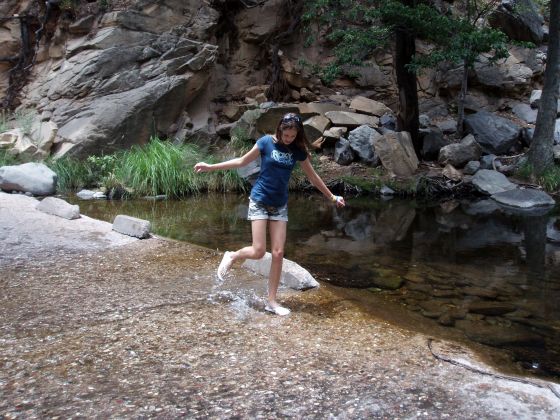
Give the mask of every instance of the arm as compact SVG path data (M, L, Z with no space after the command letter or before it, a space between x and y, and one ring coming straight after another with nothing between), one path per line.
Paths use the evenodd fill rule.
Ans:
M219 163L213 164L209 164L204 162L200 162L194 165L194 169L196 173L213 171L216 170L221 170L232 169L242 167L254 160L257 159L260 154L260 152L256 144L252 149L243 156Z
M336 202L337 207L345 207L345 202L343 197L333 195L332 193L320 177L316 172L311 164L309 157L302 161L301 164L302 169L311 183L331 201Z

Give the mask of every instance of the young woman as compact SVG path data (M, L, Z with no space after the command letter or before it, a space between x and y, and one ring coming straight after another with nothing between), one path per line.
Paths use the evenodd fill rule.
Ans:
M228 273L234 262L249 259L260 259L266 254L266 231L268 226L270 236L272 260L268 285L268 300L264 310L280 315L288 315L291 311L277 303L276 297L281 275L287 229L288 213L287 205L288 197L288 183L296 162L299 161L304 172L311 183L339 208L345 206L344 197L333 195L311 165L307 146L307 141L300 116L289 112L278 123L275 135L266 135L259 139L251 150L241 157L215 164L197 163L194 167L196 173L243 167L260 156L261 160L260 173L251 191L249 203L248 218L251 222L252 232L252 244L233 252L226 251L216 273L221 280Z

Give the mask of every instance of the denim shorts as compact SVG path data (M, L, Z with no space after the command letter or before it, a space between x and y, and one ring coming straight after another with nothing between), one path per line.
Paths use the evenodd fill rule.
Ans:
M269 206L262 203L256 202L251 199L249 201L248 220L263 220L288 221L288 209L287 204L280 207Z

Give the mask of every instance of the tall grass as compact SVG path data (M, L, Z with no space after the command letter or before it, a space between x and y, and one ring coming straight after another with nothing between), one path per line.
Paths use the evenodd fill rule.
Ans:
M87 161L83 162L69 157L64 157L57 160L47 160L46 164L57 174L57 189L59 192L66 193L91 186L94 181L92 176L92 172Z
M69 157L64 157L57 160L47 160L47 164L58 176L58 190L65 194L82 188L100 187L110 191L116 189L126 192L126 196L131 198L145 196L166 195L172 198L177 198L198 193L202 191L246 191L247 183L233 170L196 174L193 168L198 161L214 162L215 158L202 154L196 145L183 145L179 146L154 138L147 145L134 147L128 151L102 156L91 156L84 160L79 160Z
M136 146L123 155L122 162L115 172L115 177L132 190L133 195L166 195L170 197L179 197L191 193L197 193L202 187L202 181L196 177L189 163L196 159L196 150L188 149L155 139L152 139L148 144L142 147Z
M548 168L545 172L540 175L536 176L530 163L525 162L520 166L516 172L516 174L519 178L524 179L537 184L547 191L550 192L560 192L560 165L555 164Z

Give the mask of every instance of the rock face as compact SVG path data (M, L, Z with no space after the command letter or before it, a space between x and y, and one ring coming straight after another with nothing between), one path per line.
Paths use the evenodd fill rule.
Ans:
M18 98L22 107L37 110L37 120L48 125L48 132L38 138L13 135L9 147L23 156L38 158L68 154L79 156L107 153L136 144L145 144L153 135L177 141L223 142L232 130L247 123L250 138L273 132L279 114L267 110L271 107L267 97L271 66L270 52L263 47L289 26L284 0L228 2L183 0L110 2L75 2L72 18L56 0L47 2L55 12L46 17L43 1L31 7L29 1L8 0L0 3L0 16L23 15L31 11L38 20L46 18L45 34L38 43L32 71ZM387 52L378 52L362 65L346 67L347 75L326 86L299 61L302 56L315 63L324 62L332 47L326 43L308 47L297 30L288 42L283 42L274 62L287 86L283 101L295 100L300 103L285 106L301 114L304 120L318 116L305 127L312 140L331 151L339 137L324 136L326 117L330 125L351 130L366 124L384 134L395 127L391 109L396 109L396 89L392 56ZM531 83L542 75L544 54L536 49L511 47L508 59L496 64L481 60L470 75L467 109L494 111L512 106L504 93L515 95L516 100L533 89ZM447 123L439 128L447 135L455 131L454 121L449 119L448 106L460 85L461 75L458 67L430 72L419 77L420 109L428 118L443 117ZM538 43L542 36L542 21L531 0L517 0L515 5L504 1L500 9L506 15L495 25L505 29L511 27L516 39L530 39ZM0 22L0 38L5 56L15 57L21 49L21 29L17 18ZM511 143L509 137L497 146L473 132L485 152L498 154ZM11 63L0 61L0 95L6 92ZM516 109L530 123L535 113L524 105ZM484 126L480 132L506 132L505 125L494 122L489 131ZM428 129L443 122L438 118ZM425 151L435 157L438 151Z
M54 155L69 153L73 155L84 155L107 152L142 142L159 133L166 133L169 128L179 117L182 111L205 85L209 77L208 70L216 59L217 47L212 45L186 38L184 34L152 33L155 18L145 13L129 11L123 11L105 15L93 39L85 37L67 41L65 55L57 70L52 69L29 86L29 99L37 104L39 109L52 115L51 120L59 126Z

